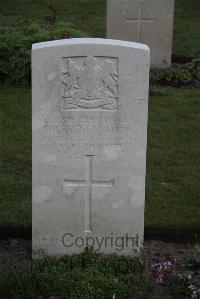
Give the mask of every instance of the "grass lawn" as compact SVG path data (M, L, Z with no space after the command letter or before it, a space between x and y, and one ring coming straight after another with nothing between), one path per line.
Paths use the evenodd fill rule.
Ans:
M149 117L147 164L146 201L145 227L161 228L192 229L200 232L200 191L199 184L200 180L199 161L199 156L200 140L199 135L200 113L200 90L174 89L167 89L162 95L153 96L150 98Z
M160 89L160 94L152 95L150 99L149 115L147 177L145 227L154 228L164 228L185 229L198 231L200 228L199 218L200 220L200 192L199 183L200 179L199 164L199 155L200 141L199 136L200 110L200 91L196 90L176 89L169 88L167 89ZM31 223L31 101L30 88L4 87L0 89L0 110L2 111L1 150L2 159L1 176L0 224L0 228L5 227L30 227Z
M200 102L199 104L200 91L196 90L177 89L161 89L160 93L151 96L149 118L148 147L146 200L145 228L168 228L196 230L200 229L199 177L198 156L200 141L198 137L199 128ZM0 92L1 118L1 146L2 164L1 171L0 228L16 227L30 227L31 223L31 96L29 87L17 87L1 86ZM0 25L4 26L13 23L17 20L30 17L43 20L50 12L47 6L52 5L58 10L58 17L74 23L76 27L87 32L92 36L105 36L106 0L38 0L34 1L28 0L8 0L1 2L0 8L1 16ZM174 54L192 56L197 55L200 48L200 0L175 0Z
M30 0L1 0L0 10L1 16L0 24L4 26L13 23L17 20L24 18L32 17L38 19L44 19L45 16L49 15L48 5L52 5L58 10L58 17L74 23L77 28L87 32L92 36L97 37L105 37L106 19L106 0L37 0L34 1ZM196 56L200 55L200 20L199 16L200 12L200 0L175 0L175 11L174 34L174 41L173 54L177 55Z
M31 222L31 189L32 187L31 176L31 103L30 90L25 88L14 88L3 86L0 93L1 129L0 141L1 147L1 169L0 214L0 227L16 226L30 226Z

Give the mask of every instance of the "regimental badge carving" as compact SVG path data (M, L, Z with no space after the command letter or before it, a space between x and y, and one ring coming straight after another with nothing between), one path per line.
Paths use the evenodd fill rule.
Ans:
M90 56L86 57L69 57L63 58L64 66L64 70L62 76L63 110L116 110L117 106L118 82L118 62L117 58L107 57L95 57Z

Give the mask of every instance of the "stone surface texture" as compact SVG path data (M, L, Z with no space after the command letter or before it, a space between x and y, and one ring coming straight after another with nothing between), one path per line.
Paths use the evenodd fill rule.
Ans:
M107 36L108 38L124 40L143 43L149 46L151 53L151 66L158 68L169 67L171 63L172 38L173 32L174 0L107 0Z
M145 178L148 106L149 68L149 48L141 44L114 40L96 39L71 39L34 44L32 48L32 91L33 169L33 257L37 258L46 255L62 255L82 252L86 246L93 247L99 252L135 255L139 253L143 243L144 220Z

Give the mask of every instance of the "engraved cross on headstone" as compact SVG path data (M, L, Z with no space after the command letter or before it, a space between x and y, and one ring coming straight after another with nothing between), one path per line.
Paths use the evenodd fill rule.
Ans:
M93 180L92 169L93 155L87 155L85 156L86 160L86 164L85 179L83 180L72 180L64 179L64 187L71 186L81 186L85 187L85 232L90 232L92 231L91 224L91 211L92 191L92 187L95 186L107 186L114 187L114 179L110 180L103 180L101 181L97 180Z
M145 23L153 23L155 20L155 18L143 18L143 1L140 1L139 3L138 1L139 7L138 17L134 19L135 18L129 17L126 18L126 22L128 22L137 23L138 27L138 42L142 42L143 25Z

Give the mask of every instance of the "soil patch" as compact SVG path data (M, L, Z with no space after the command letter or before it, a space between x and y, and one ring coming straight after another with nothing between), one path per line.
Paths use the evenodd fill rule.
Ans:
M149 240L144 242L144 246L143 255L148 264L156 263L163 260L171 260L176 259L178 262L183 260L189 256L194 250L194 246L190 244L179 244L170 242L166 242L154 240ZM11 239L7 240L0 240L0 259L1 263L6 264L11 264L16 262L31 261L31 245L32 247L31 241L22 239Z
M0 243L0 264L2 264L11 265L15 263L19 263L24 262L31 261L31 248L32 246L31 241L20 239L11 239L7 240L1 240Z

